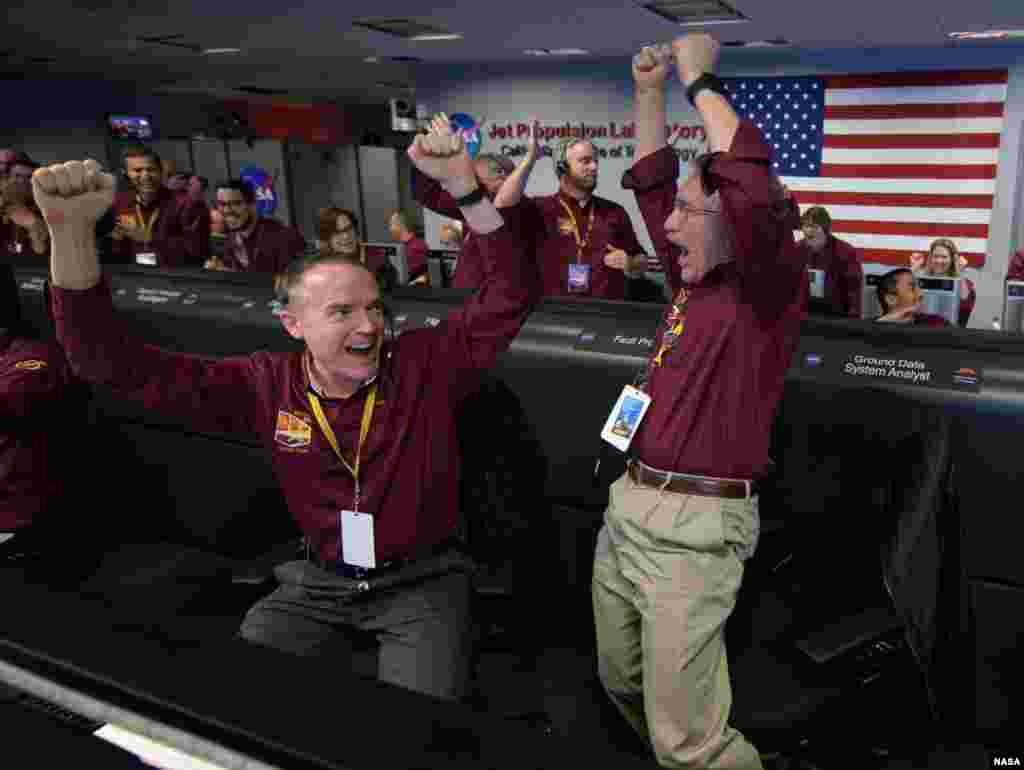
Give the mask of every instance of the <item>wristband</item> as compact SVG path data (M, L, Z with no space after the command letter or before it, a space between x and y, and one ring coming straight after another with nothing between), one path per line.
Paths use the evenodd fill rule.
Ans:
M687 89L686 94L691 105L695 106L695 99L700 92L704 90L710 90L723 96L726 97L726 91L724 85L720 79L712 73L705 72L698 77Z
M483 190L478 186L468 194L460 198L455 199L456 205L461 208L467 207L483 201L485 197Z

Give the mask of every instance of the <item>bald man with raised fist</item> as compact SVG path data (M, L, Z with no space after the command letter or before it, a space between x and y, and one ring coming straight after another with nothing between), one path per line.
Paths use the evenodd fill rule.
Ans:
M54 315L59 339L74 370L86 380L111 386L122 396L182 422L195 432L256 436L268 447L289 508L311 547L311 558L280 564L274 572L282 585L247 612L240 635L253 643L323 660L323 688L339 692L334 672L352 668L352 630L377 639L375 669L381 680L439 697L456 699L466 693L470 656L470 563L456 543L458 450L455 413L479 385L480 378L517 334L535 297L526 273L529 263L519 240L480 189L463 141L445 129L416 137L407 154L415 166L452 196L477 236L487 269L484 286L436 328L411 330L394 339L385 334L385 312L375 276L352 255L311 256L292 262L280 281L284 305L279 317L287 333L304 342L304 350L216 359L164 351L134 340L117 317L96 256L94 224L113 201L114 181L92 161L67 163L38 171L33 180L36 198L51 230Z

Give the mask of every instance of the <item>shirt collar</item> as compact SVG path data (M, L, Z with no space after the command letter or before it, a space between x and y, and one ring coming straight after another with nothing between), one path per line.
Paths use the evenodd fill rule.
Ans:
M150 204L144 204L137 192L134 199L136 205L144 210L148 210L159 207L162 203L165 197L166 189L160 186Z
M328 396L313 382L311 375L311 354L307 347L303 355L303 371L307 389L323 400L334 401L347 400ZM354 396L361 390L371 385L377 380L378 374L375 374L361 383L357 389L352 395Z
M235 233L236 237L240 237L244 240L249 240L252 236L259 223L259 217L256 217L246 228Z
M559 190L558 194L562 200L569 204L572 208L582 211L587 211L594 199L593 195L588 197L586 204L582 204L577 198L569 195L562 190Z

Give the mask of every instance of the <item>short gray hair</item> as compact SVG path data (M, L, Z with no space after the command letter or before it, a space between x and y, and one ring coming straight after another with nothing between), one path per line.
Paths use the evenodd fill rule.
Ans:
M329 264L346 265L363 269L370 273L369 269L362 263L358 257L317 251L318 252L308 252L292 260L275 282L275 292L277 301L284 307L294 303L297 296L301 294L300 287L304 277L308 272L316 267Z

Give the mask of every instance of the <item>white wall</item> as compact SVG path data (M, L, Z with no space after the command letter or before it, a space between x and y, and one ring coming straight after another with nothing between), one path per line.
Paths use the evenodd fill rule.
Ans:
M994 206L990 220L989 253L984 267L967 273L977 283L978 301L970 326L989 328L993 318L1001 314L1003 280L1010 255L1018 243L1024 243L1024 218L1020 215L1024 193L1019 182L1024 156L1021 152L1024 111L1024 48L960 48L949 47L941 49L869 49L853 51L789 52L726 52L721 74L725 76L752 75L789 75L999 67L1009 68L1009 79ZM491 128L497 124L526 122L529 116L537 116L546 125L565 121L621 125L632 120L632 86L629 59L611 62L568 62L485 67L424 67L418 74L417 100L433 111L466 112L485 122L483 151L510 153L524 141L491 139ZM652 247L632 197L619 187L621 174L629 164L628 158L604 158L601 166L597 193L627 207L644 247ZM668 122L696 125L699 121L677 84L668 91ZM557 189L552 163L539 162L527 190L529 194L545 194ZM432 248L439 248L438 217L425 213L426 232ZM596 143L608 149L633 143L609 138ZM887 266L865 265L866 272L883 272ZM699 141L681 142L678 147L699 148Z

